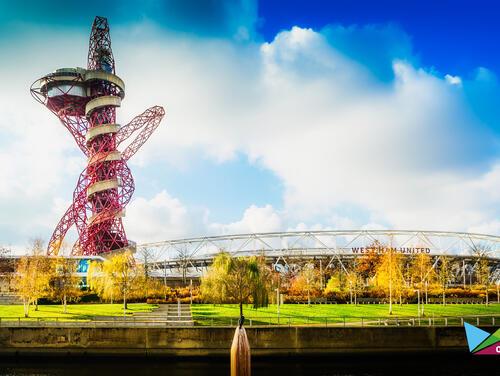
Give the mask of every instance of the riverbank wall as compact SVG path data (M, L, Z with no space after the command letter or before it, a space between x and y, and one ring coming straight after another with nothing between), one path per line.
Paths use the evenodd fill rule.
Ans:
M94 356L175 356L180 357L227 356L234 332L234 328L210 327L167 327L163 328L115 327L101 328L79 327L0 327L0 355L50 356L55 355ZM405 327L325 328L305 327L247 327L247 331L253 356L319 355L369 353L440 352L468 352L464 327ZM491 333L495 331L495 327L484 328Z

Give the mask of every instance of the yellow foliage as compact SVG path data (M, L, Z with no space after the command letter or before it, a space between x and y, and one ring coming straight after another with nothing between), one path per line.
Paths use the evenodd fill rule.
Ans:
M255 307L264 306L268 304L270 277L263 260L253 257L231 257L228 253L222 252L215 257L212 265L206 274L201 278L201 293L204 300L214 303L235 302L240 304L240 310L242 304L252 301Z
M414 285L421 289L425 283L430 284L434 283L436 277L436 273L433 267L432 259L429 255L424 253L420 253L414 258L410 264L410 275Z
M88 273L88 282L90 289L94 291L103 299L113 301L119 298L123 300L125 310L127 303L127 299L136 296L143 286L143 283L145 279L143 269L135 263L135 260L130 252L125 252L114 255L102 262L94 261L90 263Z
M65 257L59 257L52 260L52 263L50 273L50 296L62 302L64 308L64 312L66 312L66 305L67 301L75 300L82 294L79 285L80 277L76 276L78 261L79 260Z
M24 306L24 313L27 318L29 314L29 305L37 302L38 299L46 295L49 291L49 286L53 268L52 260L43 255L43 243L39 240L35 240L31 250L32 256L25 256L20 258L16 268L13 284L18 295L22 298Z

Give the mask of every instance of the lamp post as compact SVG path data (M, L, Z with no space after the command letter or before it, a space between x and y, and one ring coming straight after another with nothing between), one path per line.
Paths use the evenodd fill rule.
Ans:
M497 288L497 303L500 303L500 280L499 281L498 280L496 284Z
M166 261L165 259L163 267L164 273L164 296L165 302L166 304L167 296L167 289L166 291L167 283L167 271L166 266L167 268Z
M277 315L278 323L279 325L280 315L280 292L279 288L280 287L276 288L276 297L277 311Z
M192 287L193 286L192 279L190 279L190 289L189 287L190 295L190 303L192 306L193 302Z
M417 316L419 319L421 314L420 309L420 291L419 289L415 290L417 291Z

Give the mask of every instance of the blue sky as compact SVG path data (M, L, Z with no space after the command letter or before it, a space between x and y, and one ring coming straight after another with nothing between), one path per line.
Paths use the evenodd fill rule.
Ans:
M159 104L168 109L163 125L131 163L137 187L125 221L129 235L140 242L195 235L316 228L422 228L500 233L500 196L495 191L500 178L498 143L500 114L498 76L500 69L498 7L495 1L287 1L209 1L87 1L84 8L77 2L0 1L0 43L5 57L0 63L0 72L9 91L2 93L0 127L0 210L0 243L20 247L35 235L47 238L70 200L73 187L84 162L73 141L54 117L30 98L27 88L37 78L61 66L84 66L92 17L98 14L109 18L118 74L127 82L127 95L119 114L123 123L148 106Z

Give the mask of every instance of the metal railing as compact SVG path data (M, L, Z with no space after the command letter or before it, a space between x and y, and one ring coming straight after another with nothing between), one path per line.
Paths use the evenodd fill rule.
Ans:
M479 315L411 317L405 316L383 317L373 317L365 316L361 317L339 316L262 316L245 319L245 326L304 326L327 327L393 327L397 326L404 327L433 326L463 326L465 322L478 326L500 326L500 315ZM31 318L17 317L0 317L0 327L139 327L200 326L219 327L235 327L238 323L239 317L223 317L219 316L209 317L198 317L184 316L167 318L163 316L136 317L108 316L109 317L83 318L76 317L72 318L50 317Z
M73 317L69 318L55 317L0 317L0 327L135 327L164 326L193 326L192 316L182 315L180 317L152 316L143 317L125 316L115 316L95 317L91 318L85 317Z
M500 326L500 315L465 315L463 316L435 316L415 317L401 316L385 317L375 316L371 317L367 316L360 317L342 316L265 316L250 318L245 319L245 326L296 326L351 327L383 327L406 326L463 326L465 322L478 326ZM213 317L199 318L194 319L196 326L232 327L237 325L239 317Z

